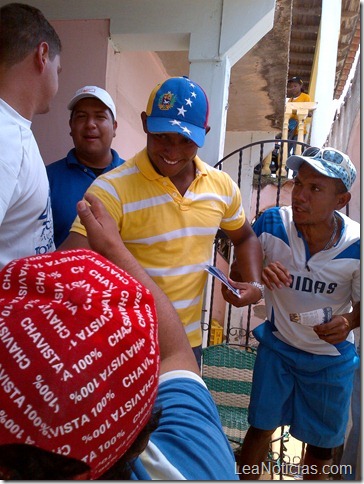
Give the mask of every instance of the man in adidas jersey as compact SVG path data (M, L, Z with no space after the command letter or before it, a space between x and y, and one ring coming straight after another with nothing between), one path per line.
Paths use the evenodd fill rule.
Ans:
M349 192L356 176L356 170L348 156L332 148L314 148L310 147L301 156L295 155L288 158L287 167L297 173L294 180L291 206L271 208L265 211L253 227L263 247L265 263L262 279L266 287L267 320L254 330L254 335L259 342L249 414L250 426L240 455L241 479L259 478L259 473L254 471L266 458L271 437L276 428L283 425L289 425L291 435L308 444L301 472L305 479L326 479L330 473L332 460L332 449L342 444L344 440L354 374L359 362L352 330L360 325L360 225L339 211L348 204L351 196Z

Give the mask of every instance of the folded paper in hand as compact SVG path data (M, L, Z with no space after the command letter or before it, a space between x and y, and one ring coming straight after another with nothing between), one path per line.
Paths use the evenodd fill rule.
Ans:
M332 307L326 307L319 309L301 313L289 313L290 321L306 326L312 327L318 325L331 321L332 317Z
M210 265L206 265L205 270L222 282L225 286L233 292L236 296L240 297L240 293L239 290L232 286L225 275L221 270L214 266Z

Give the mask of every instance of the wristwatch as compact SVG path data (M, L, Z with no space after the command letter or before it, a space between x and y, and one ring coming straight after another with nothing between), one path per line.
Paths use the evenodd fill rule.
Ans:
M264 297L264 285L256 281L252 281L254 282L250 282L248 283L256 287L260 290L261 294L261 298L259 300L251 304L258 304Z

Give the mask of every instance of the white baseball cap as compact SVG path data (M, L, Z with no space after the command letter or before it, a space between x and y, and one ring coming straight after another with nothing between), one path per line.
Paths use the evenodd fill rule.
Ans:
M109 93L105 90L99 87L95 86L84 86L76 91L74 95L68 105L68 109L72 110L78 101L84 98L97 98L109 108L113 115L115 121L116 119L116 110L115 105Z

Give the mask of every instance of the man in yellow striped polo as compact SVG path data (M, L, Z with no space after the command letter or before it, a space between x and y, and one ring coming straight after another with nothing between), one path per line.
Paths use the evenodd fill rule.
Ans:
M227 173L213 168L201 160L197 155L198 148L202 146L209 130L208 121L209 106L207 96L200 86L186 77L173 77L156 86L150 96L146 111L141 114L143 128L147 136L147 146L121 166L99 177L88 190L100 199L116 222L125 245L152 278L162 289L169 298L183 323L198 363L201 357L202 334L201 327L201 314L203 295L207 274L205 267L211 260L213 244L217 230L221 228L233 242L238 265L242 278L246 283L240 291L240 298L232 295L232 301L237 307L257 302L263 296L261 287L262 255L260 245L245 216L239 189ZM87 247L86 230L77 218L62 248Z

